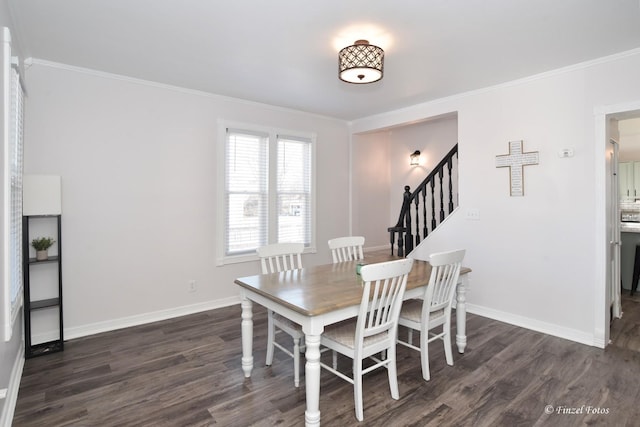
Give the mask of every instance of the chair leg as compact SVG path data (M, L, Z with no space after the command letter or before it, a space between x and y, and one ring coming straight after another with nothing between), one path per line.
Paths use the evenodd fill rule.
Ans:
M399 394L397 378L396 357L395 345L387 350L387 356L388 360L387 369L391 395L393 399L398 400L399 398Z
M272 363L274 351L275 328L273 322L273 313L270 309L268 312L268 331L267 342L266 363L269 367Z
M444 334L442 338L444 342L444 347L446 359L447 364L451 366L453 365L452 347L451 343L450 330L450 322L446 322L443 326L444 330Z
M413 344L413 329L409 328L408 329L408 338L407 342L410 344Z
M363 413L362 380L362 360L360 360L356 357L353 362L353 369L354 391L354 400L356 417L358 421L363 421Z
M295 338L293 339L294 345L293 349L294 359L294 383L295 387L299 387L299 382L300 360L300 340L299 338Z
M429 381L430 379L429 361L428 348L428 330L424 330L421 334L420 339L420 346L421 362L423 377L425 381Z
M337 369L337 352L334 350L332 350L332 365L333 369Z

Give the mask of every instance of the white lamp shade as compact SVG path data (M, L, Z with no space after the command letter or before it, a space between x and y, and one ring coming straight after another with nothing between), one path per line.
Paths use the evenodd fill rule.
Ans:
M382 72L378 70L369 68L353 68L344 71L340 74L340 78L345 81L353 83L371 83L381 79L382 77Z

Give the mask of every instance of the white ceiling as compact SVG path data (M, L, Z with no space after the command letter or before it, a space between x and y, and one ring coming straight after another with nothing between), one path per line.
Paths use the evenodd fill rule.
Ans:
M350 120L476 89L640 47L640 0L322 0L318 1L286 0L8 0L24 56L71 65ZM350 85L337 78L337 51L361 37L385 49L385 75L380 82L367 85Z

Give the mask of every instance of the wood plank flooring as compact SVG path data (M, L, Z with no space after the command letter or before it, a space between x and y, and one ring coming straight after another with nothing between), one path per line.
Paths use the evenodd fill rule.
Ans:
M245 379L241 370L240 307L234 306L156 323L101 334L66 342L64 352L26 360L12 426L304 426L305 386L293 387L293 361L277 350L272 368L264 365L266 338L266 312L254 305L254 348L255 366L251 379ZM438 342L430 346L431 382L422 381L418 352L398 346L399 401L391 399L385 370L377 370L364 377L364 423L358 423L354 415L352 386L326 371L322 371L320 408L323 426L578 426L637 426L640 418L640 297L625 297L623 303L624 317L612 324L612 343L605 351L468 314L468 346L463 356L454 351L454 367L446 366L443 348ZM348 371L351 362L341 358L339 366ZM608 413L595 415L594 409Z

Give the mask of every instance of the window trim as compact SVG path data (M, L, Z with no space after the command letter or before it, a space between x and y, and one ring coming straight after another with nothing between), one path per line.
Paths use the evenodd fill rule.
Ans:
M268 168L269 182L274 183L275 172L277 163L276 151L270 148L276 146L278 135L311 140L311 206L310 241L309 246L305 247L304 253L316 253L316 225L317 221L316 196L316 141L317 137L316 133L264 126L227 120L218 119L218 141L216 153L217 159L216 163L217 167L216 226L216 265L219 266L259 260L257 254L225 255L225 221L226 203L225 174L226 170L225 155L227 129L233 129L266 134L268 135L269 153ZM270 244L277 233L275 227L278 223L270 211L267 234ZM274 185L270 183L269 192L276 191Z

